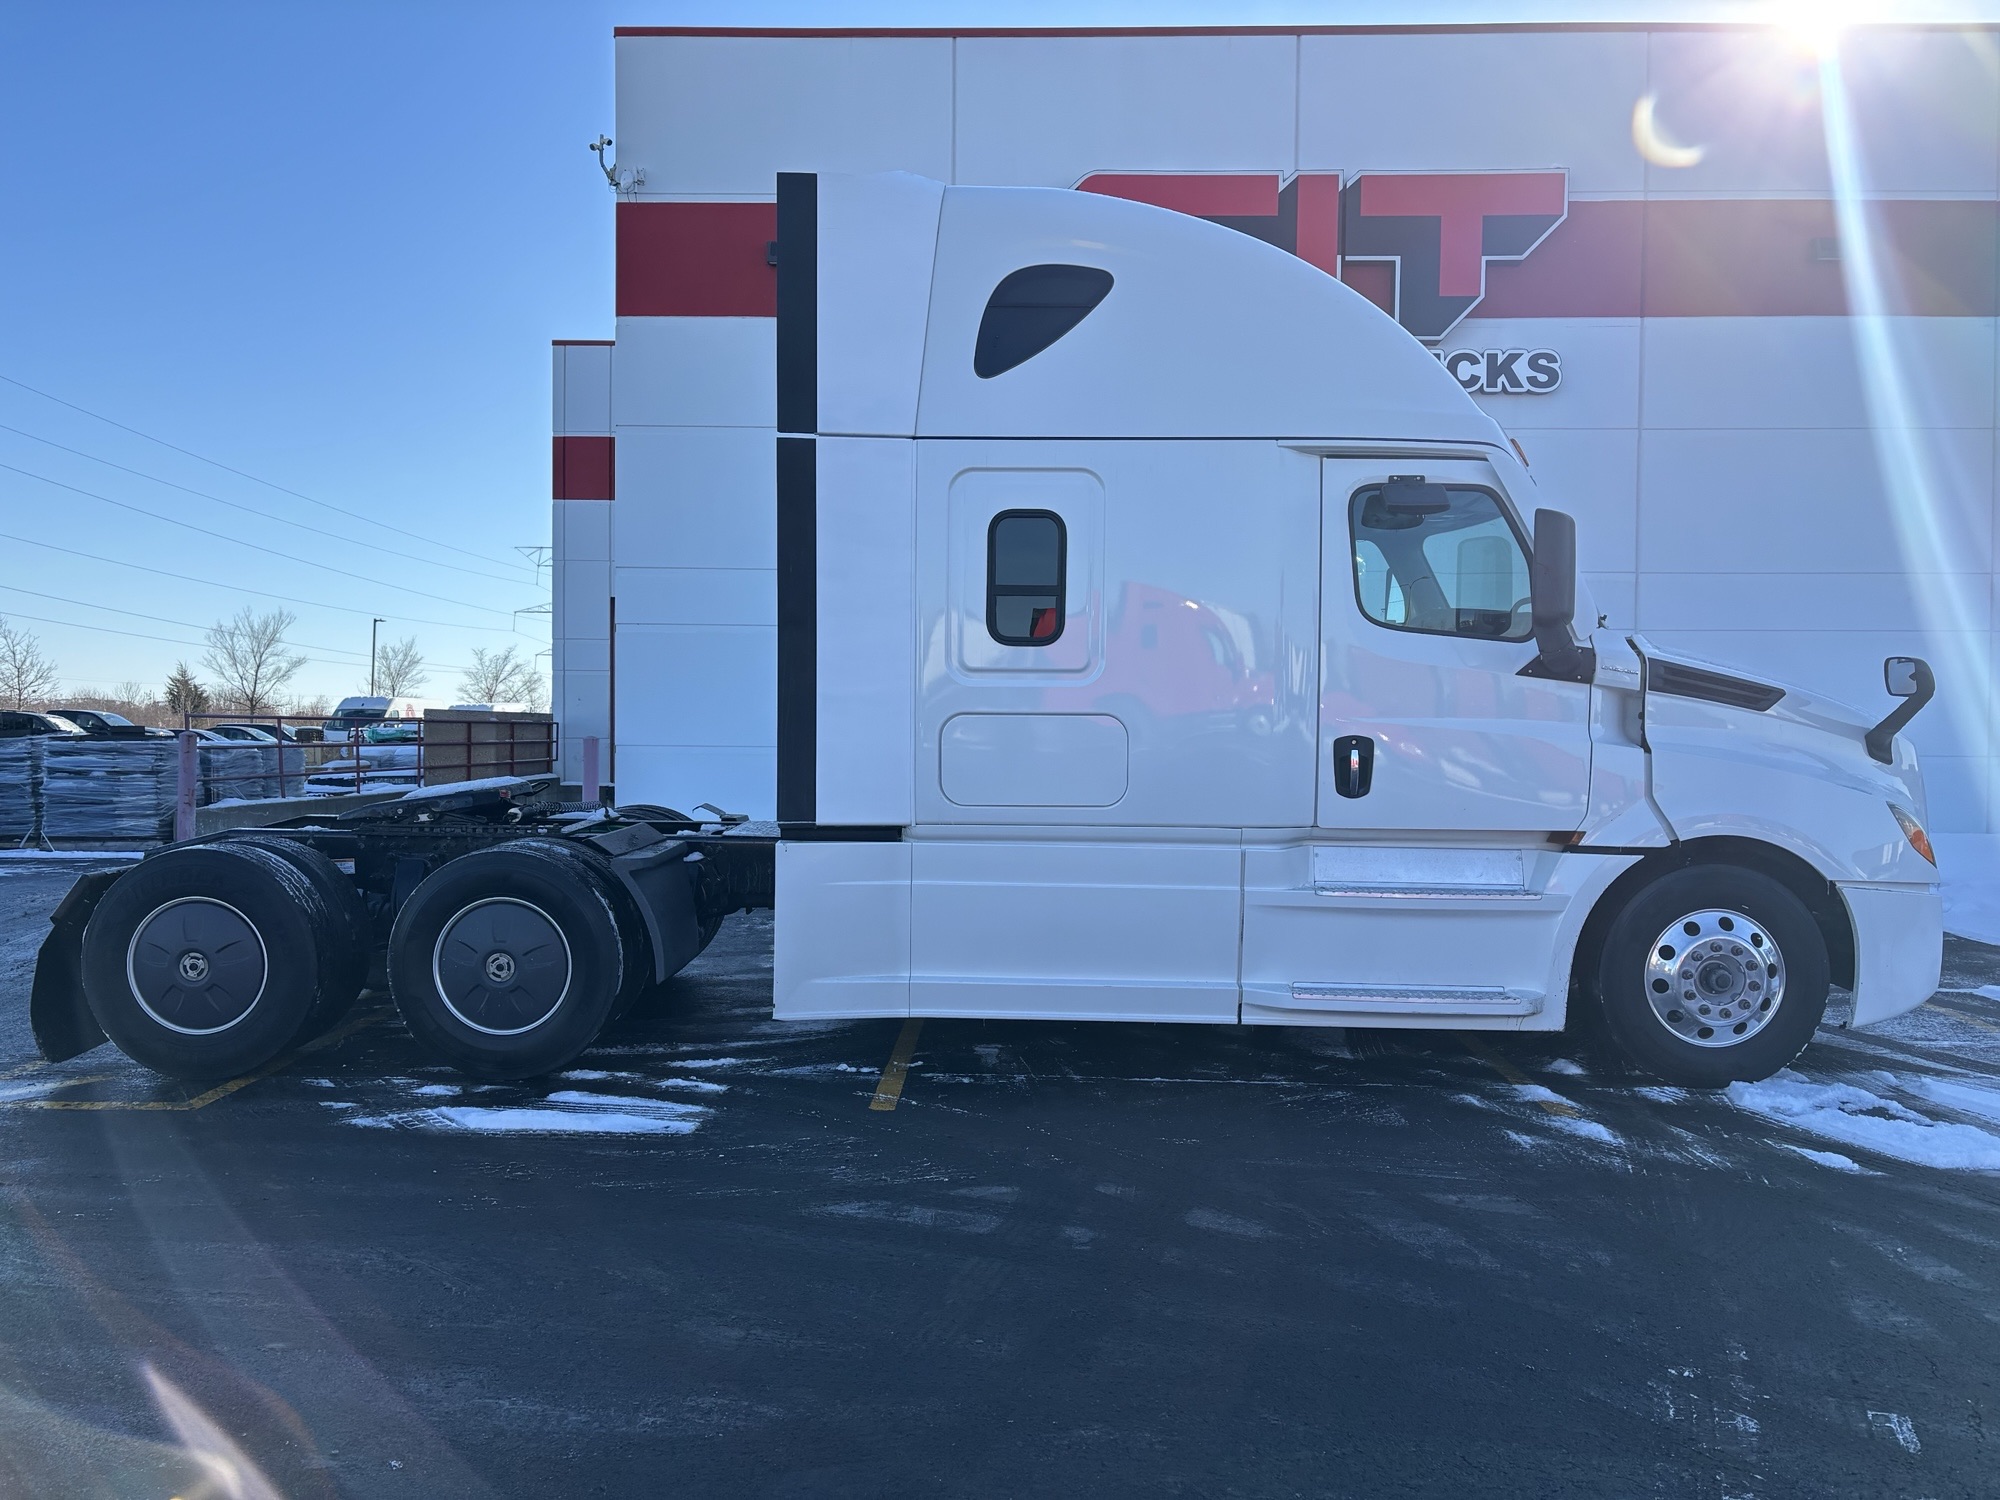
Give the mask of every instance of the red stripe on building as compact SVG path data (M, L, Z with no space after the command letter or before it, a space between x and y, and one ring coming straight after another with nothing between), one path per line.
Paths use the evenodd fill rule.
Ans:
M768 260L768 246L776 237L775 203L620 202L616 211L616 311L619 316L775 316L776 275Z
M1853 268L1853 247L1841 246L1835 208L1830 200L1733 199L1571 202L1567 219L1521 262L1488 262L1485 297L1470 315L1475 318L1765 316L1844 315L1850 311L1845 274ZM1885 200L1866 205L1887 310L1904 315L1993 317L2000 312L2000 203L1959 200Z
M1642 251L1647 205L1639 200L1570 202L1567 216L1529 255L1518 261L1489 261L1485 273L1485 295L1470 317L1635 317L1641 313Z
M1277 173L1209 174L1141 173L1096 173L1078 183L1079 190L1146 203L1198 217L1269 217L1278 213L1280 181Z
M608 436L555 436L553 440L552 471L552 497L557 500L590 500L609 501L615 498L615 438Z
M1487 261L1484 296L1472 318L1638 317L1843 315L1848 306L1834 205L1826 199L1626 200L1570 201L1567 218L1522 261ZM621 316L775 316L775 277L766 255L776 227L773 203L620 203L616 308ZM2000 203L1976 200L1882 200L1868 204L1889 310L1922 316L2000 317ZM1275 213L1276 174L1218 174L1208 178L1224 207L1214 211L1194 174L1098 174L1086 180L1091 190L1140 197L1151 179L1210 212ZM1389 303L1389 263L1348 261L1342 278L1384 306ZM1322 217L1301 202L1300 238Z

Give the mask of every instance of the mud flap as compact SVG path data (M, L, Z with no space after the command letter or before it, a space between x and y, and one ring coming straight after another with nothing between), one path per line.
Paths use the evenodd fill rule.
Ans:
M30 1021L39 1053L48 1062L61 1062L95 1048L108 1040L88 1007L81 983L81 957L84 932L99 900L124 871L112 870L88 872L79 878L51 915L52 930L39 949L31 996Z
M663 983L696 957L705 945L696 906L693 867L702 857L677 840L611 858L612 870L637 905L646 927L654 960L653 982Z

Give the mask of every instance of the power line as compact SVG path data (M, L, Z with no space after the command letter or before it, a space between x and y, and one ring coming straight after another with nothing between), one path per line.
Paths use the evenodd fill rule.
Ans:
M284 602L334 610L371 618L371 610L252 588L246 585L222 582L148 566L8 533L0 532L0 539L60 552L89 560L149 573L183 583L191 583ZM418 617L392 615L382 618L406 624L423 624L449 629L516 635L521 633L513 628L442 621Z
M288 488L174 444L39 389L11 376L0 374L0 380L140 438L230 473L344 516L438 547L480 560L492 562L497 559L403 529Z
M10 472L207 536L288 561L401 592L424 593L415 587L397 584L286 553L206 528L7 464L0 463L0 469ZM435 601L496 614L511 615L510 611L435 594L424 594Z
M9 610L9 617L69 628L83 629L162 643L190 646L202 646L202 642L184 640L108 627L55 619ZM350 670L362 665L358 662L330 661L318 658L308 658L309 663Z
M79 600L9 584L0 583L0 591L24 594L87 609L95 609L205 632L211 628L197 623L133 611L92 601ZM358 658L354 665L367 661L368 654L352 649L301 641L287 640L282 644ZM423 665L449 671L466 671L471 669L459 664L434 663L427 660ZM77 624L76 628L94 629L99 627ZM205 645L205 642L184 642L178 644ZM47 622L68 625L76 622ZM345 665L340 663L322 663L330 665Z
M189 487L54 441L16 427L0 423L0 429L90 461L240 511L351 545L395 556L424 567L447 569L519 587L522 580L450 563L416 558L392 548L314 526ZM535 586L539 587L538 573Z

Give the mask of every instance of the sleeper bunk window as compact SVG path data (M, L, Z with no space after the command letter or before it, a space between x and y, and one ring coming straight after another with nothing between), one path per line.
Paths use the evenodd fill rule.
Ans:
M1040 354L1076 327L1107 295L1113 284L1112 274L1097 267L1045 263L1016 270L1002 279L988 299L976 337L973 371L980 379L991 379Z
M992 639L1004 645L1039 647L1050 645L1061 636L1065 615L1066 528L1060 517L1047 510L1008 510L996 515L989 526L987 557L987 626Z

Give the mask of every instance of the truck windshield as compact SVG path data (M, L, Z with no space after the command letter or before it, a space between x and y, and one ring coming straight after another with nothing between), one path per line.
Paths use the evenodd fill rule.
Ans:
M1478 487L1440 486L1448 503L1435 510L1398 509L1387 503L1380 484L1356 490L1350 504L1356 594L1362 613L1377 624L1396 629L1504 640L1526 640L1532 633L1528 563L1525 549L1497 495Z

